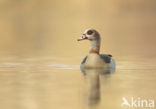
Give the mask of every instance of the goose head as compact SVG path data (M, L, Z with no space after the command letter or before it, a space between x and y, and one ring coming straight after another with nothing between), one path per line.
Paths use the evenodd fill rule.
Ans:
M78 41L85 40L96 41L100 41L100 36L98 32L94 29L89 29L85 30L85 31L81 37L76 40Z
M77 39L78 41L85 40L89 40L91 44L91 47L89 53L94 53L99 54L100 48L100 44L101 40L100 35L95 29L89 29L85 30L85 31L81 37Z

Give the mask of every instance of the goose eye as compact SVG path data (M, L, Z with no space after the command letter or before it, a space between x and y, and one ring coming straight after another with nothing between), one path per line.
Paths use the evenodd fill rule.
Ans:
M94 32L90 30L86 33L89 35L90 35Z

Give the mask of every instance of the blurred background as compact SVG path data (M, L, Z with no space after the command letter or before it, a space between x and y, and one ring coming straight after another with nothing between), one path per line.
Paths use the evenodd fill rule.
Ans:
M77 42L77 38L81 36L85 29L90 28L96 29L101 35L102 38L101 53L112 54L116 61L117 65L116 71L112 76L107 75L107 76L102 75L99 80L99 75L89 84L97 82L98 89L98 99L102 98L97 109L121 109L122 97L125 97L129 99L132 97L138 97L152 100L156 98L156 85L154 84L156 81L156 68L155 64L156 60L156 1L154 0L63 0L0 0L0 107L3 109L80 109L95 109L87 104L89 98L85 92L87 82L79 70L79 64L83 58L87 55L90 47L89 41L85 41ZM89 71L96 75L97 71ZM89 93L94 92L94 89Z
M155 44L156 28L156 8L156 4L155 0L125 0L127 1L119 0L101 0L97 1L93 0L75 0L77 1L69 0L64 1L58 0L0 0L0 11L1 15L0 20L0 55L21 55L19 56L28 55L35 55L48 55L62 57L71 57L76 58L82 55L83 56L88 53L89 42L87 41L78 43L76 39L81 36L85 29L89 28L93 28L98 30L102 37L102 47L101 51L109 53L115 55L115 56L120 55L145 55L152 56L156 54L155 50L156 42Z

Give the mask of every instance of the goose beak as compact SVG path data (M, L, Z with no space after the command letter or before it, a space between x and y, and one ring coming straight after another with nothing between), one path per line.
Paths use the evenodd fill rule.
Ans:
M89 38L84 34L79 38L76 40L79 41L84 40Z

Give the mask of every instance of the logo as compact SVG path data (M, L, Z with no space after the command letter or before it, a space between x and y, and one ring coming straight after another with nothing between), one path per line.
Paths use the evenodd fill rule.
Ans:
M124 107L125 106L134 108L134 107L138 108L136 107L141 107L146 108L144 107L149 108L154 108L154 100L150 99L143 99L139 97L137 98L131 97L130 99L126 99L126 97L124 97L122 98L122 102L121 106Z

